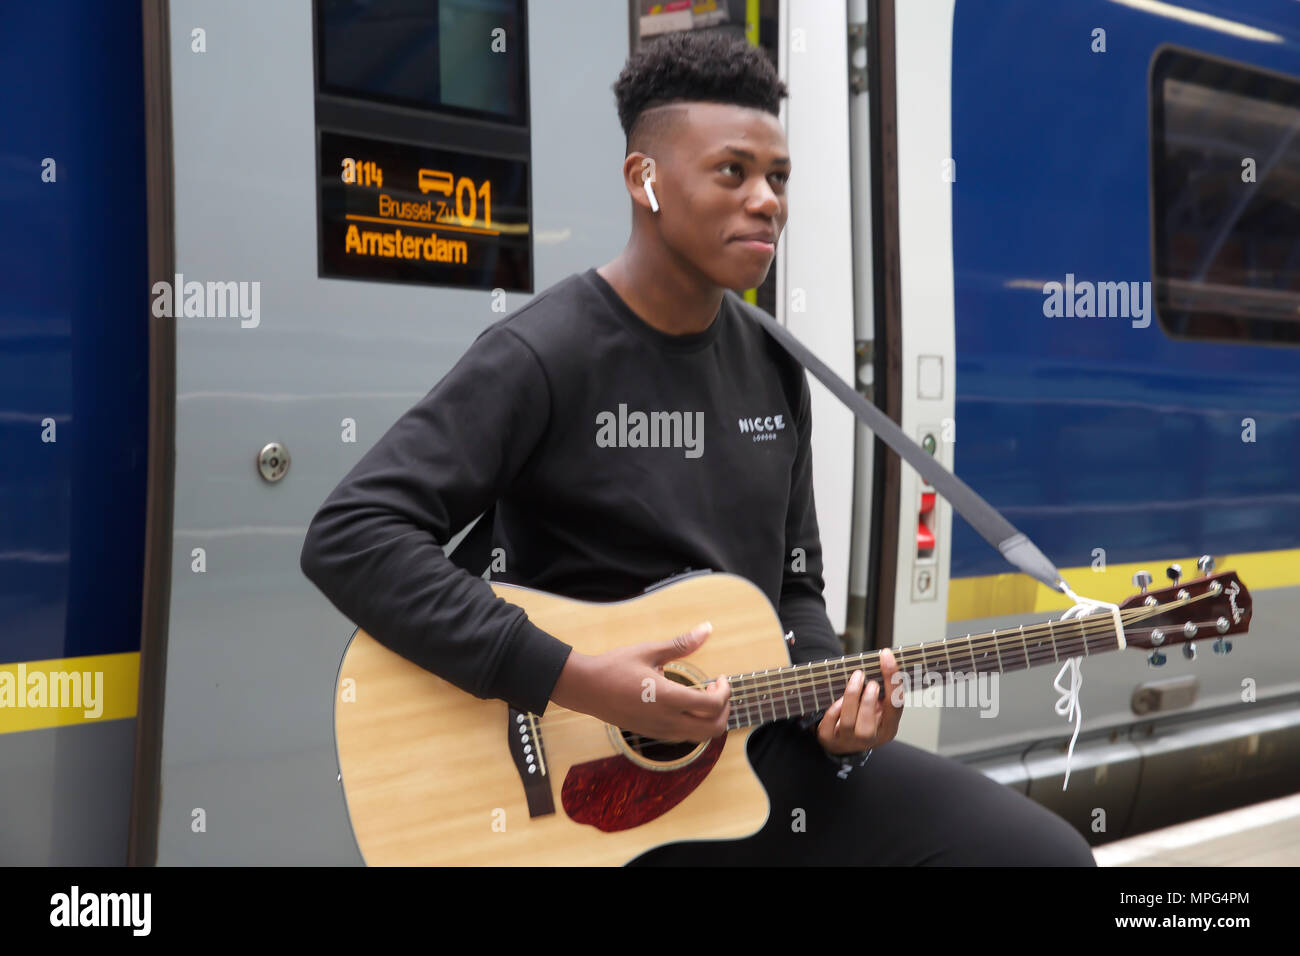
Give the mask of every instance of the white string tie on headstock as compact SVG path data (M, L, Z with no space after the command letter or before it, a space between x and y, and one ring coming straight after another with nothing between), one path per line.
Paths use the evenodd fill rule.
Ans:
M1061 695L1054 707L1056 713L1076 723L1067 751L1065 775L1062 790L1067 790L1070 774L1070 765L1074 746L1081 729L1082 713L1079 694L1082 684L1081 663L1083 658L1075 656L1066 660L1054 681L1053 687ZM1077 596L1063 580L1060 584L1061 591L1075 601L1074 605L1061 616L1061 621L1086 616L1100 610L1109 610L1113 616L1120 649L1126 644L1119 606L1115 604ZM1061 682L1068 670L1070 674L1069 687L1062 686Z

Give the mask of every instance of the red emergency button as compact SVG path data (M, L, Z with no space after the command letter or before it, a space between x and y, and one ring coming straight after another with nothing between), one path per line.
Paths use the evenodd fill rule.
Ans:
M924 522L918 522L917 535L917 544L918 552L932 551L935 546L935 538L933 532L926 526Z

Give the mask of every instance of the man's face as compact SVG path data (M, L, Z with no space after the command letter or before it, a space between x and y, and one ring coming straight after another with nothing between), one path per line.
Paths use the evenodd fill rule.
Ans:
M672 129L665 157L656 157L656 176L653 186L661 208L656 215L666 246L720 287L741 290L761 285L774 259L775 243L784 228L788 214L786 183L791 167L786 138L778 118L762 110L714 103L683 104L684 116Z

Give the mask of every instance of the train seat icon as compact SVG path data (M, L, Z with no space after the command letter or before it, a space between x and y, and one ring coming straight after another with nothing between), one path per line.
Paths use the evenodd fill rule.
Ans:
M418 172L418 185L420 193L438 192L446 196L451 196L453 187L453 176L450 172L421 168Z

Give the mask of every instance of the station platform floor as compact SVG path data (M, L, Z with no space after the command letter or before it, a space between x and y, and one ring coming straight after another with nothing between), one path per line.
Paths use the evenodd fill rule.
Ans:
M1163 867L1199 866L1216 867L1275 867L1300 866L1300 793L1226 812L1094 847L1093 852L1098 866Z

